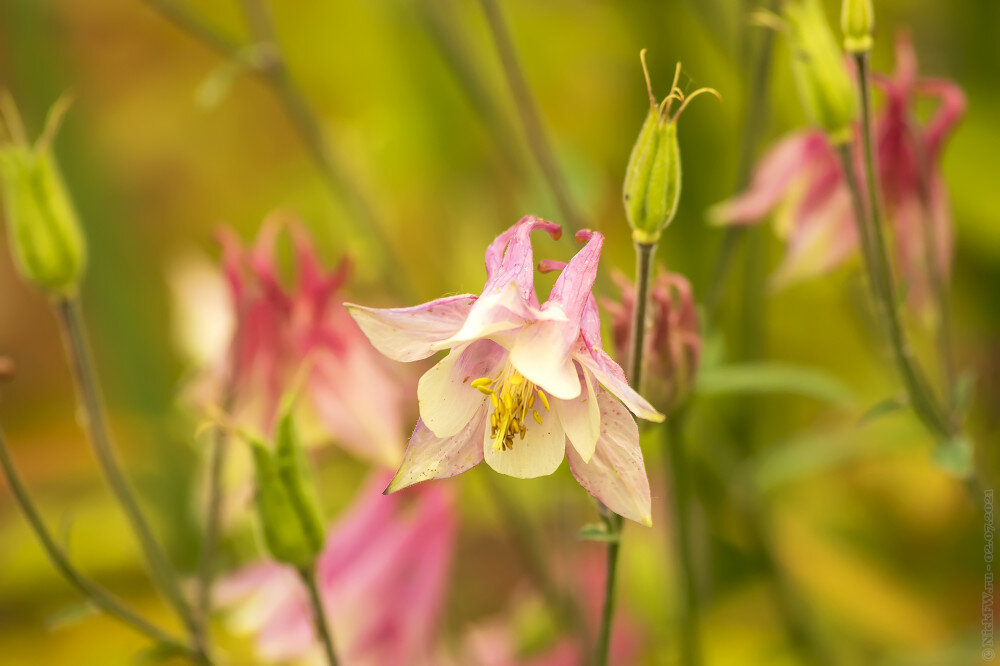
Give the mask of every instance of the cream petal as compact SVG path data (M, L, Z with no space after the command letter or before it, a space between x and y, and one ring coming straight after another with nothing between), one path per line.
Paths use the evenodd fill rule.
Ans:
M426 426L438 437L450 437L460 432L468 423L486 400L486 396L469 384L481 376L493 376L505 357L504 349L489 340L481 340L452 349L447 356L425 373L418 382L418 397L420 416Z
M530 381L554 397L565 400L576 398L581 394L581 387L575 365L569 352L569 346L564 343L567 323L558 321L544 321L535 324L516 337L511 346L510 359L513 366ZM577 327L573 338L579 333Z
M495 450L489 428L484 427L483 438L483 448L484 458L488 465L499 473L518 478L534 478L551 474L558 468L564 457L566 437L559 419L553 412L538 410L543 422L539 425L530 415L526 423L526 434L523 440L515 436L513 446L510 450Z
M436 437L419 419L408 443L403 462L386 489L386 493L392 493L420 482L438 478L449 478L462 473L483 461L483 451L481 445L481 434L486 425L487 404L484 403L476 414L461 431L452 437L444 438Z
M650 488L640 448L638 427L626 408L603 389L598 389L597 398L601 413L601 432L594 455L589 462L585 462L573 446L566 446L566 454L572 474L583 488L613 511L629 519L648 526L652 524Z
M664 416L630 386L623 371L606 352L596 346L589 349L580 349L574 353L574 359L579 362L585 371L591 372L604 388L620 400L632 413L641 418L654 422L660 422L664 421Z
M435 350L434 344L452 336L461 329L477 299L473 294L465 294L434 300L414 307L384 309L370 308L348 303L344 303L349 312L374 347L380 352L391 359L402 362L416 361L432 355Z
M553 407L570 442L585 462L589 462L594 453L600 432L600 410L592 383L588 373L583 372L583 382L586 388L577 398L570 400L553 400Z

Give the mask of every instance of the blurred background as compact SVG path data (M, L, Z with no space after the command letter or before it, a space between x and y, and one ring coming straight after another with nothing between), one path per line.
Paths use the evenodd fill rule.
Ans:
M714 86L724 100L699 99L686 111L679 130L685 180L679 213L660 245L659 262L689 277L700 299L710 279L722 232L705 224L705 209L733 194L746 105L754 96L768 96L763 146L804 122L789 76L787 49L777 39L772 84L766 91L749 89L748 53L761 31L746 24L748 3L736 1L505 0L501 8L575 213L559 205L534 157L480 4L471 0L280 1L268 3L290 77L319 122L348 189L330 186L273 88L167 20L143 0L0 0L0 86L12 91L33 136L54 99L69 89L77 98L55 148L90 241L90 267L83 296L115 430L141 493L178 567L190 571L197 559L201 442L193 438L197 420L179 407L177 395L195 368L176 343L177 313L169 290L178 261L193 254L217 258L213 232L225 223L249 241L269 211L294 209L304 218L329 265L349 254L357 267L344 298L396 306L481 288L485 244L526 213L569 224L571 215L608 235L601 270L632 272L632 248L620 201L625 162L649 104L637 54L645 46L655 90L666 93L676 61L683 61L682 87ZM905 410L859 426L867 409L900 391L864 305L864 285L856 261L830 275L745 303L743 285L773 270L783 251L769 226L748 238L759 257L747 267L737 252L710 347L717 357L761 356L815 368L845 388L850 398L833 404L795 395L705 396L691 410L688 432L694 468L704 650L710 664L796 664L805 658L786 632L780 606L787 599L837 664L970 664L978 661L984 565L981 496L934 463L932 440ZM874 69L892 71L894 32L911 31L923 73L955 80L968 95L968 114L945 151L943 169L951 195L958 242L953 287L954 345L959 367L975 374L969 430L977 445L976 466L994 480L1000 416L1000 206L996 155L1000 154L1000 4L986 0L880 0ZM16 379L1 387L0 418L34 497L80 567L165 624L170 617L145 576L137 550L77 428L71 380L48 302L16 276L4 239L0 260L0 353L16 360ZM77 596L52 569L5 489L0 490L0 664L128 664L143 642L110 619L81 615ZM441 641L455 640L474 621L508 612L524 580L481 478L485 467L460 477L462 525ZM676 601L659 436L650 431L644 449L654 495L654 529L628 527L621 571L622 606L642 636L641 664L676 663ZM529 510L562 562L587 561L601 546L573 541L578 525L595 518L591 504L563 466L554 479L507 484ZM341 453L323 458L321 492L328 515L336 515L362 481L364 468ZM248 44L250 31L235 0L187 3L236 42ZM741 311L760 307L766 322L759 340L740 336ZM565 239L538 243L537 256L567 259L576 246ZM375 219L397 255L387 257L364 231ZM912 319L919 352L933 350L922 320ZM230 565L250 556L231 543L223 554ZM754 478L752 501L733 489ZM406 294L386 275L405 276ZM826 2L834 21L840 3Z

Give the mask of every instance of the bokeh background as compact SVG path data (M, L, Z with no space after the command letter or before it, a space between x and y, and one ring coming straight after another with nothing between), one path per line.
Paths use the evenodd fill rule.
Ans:
M357 267L346 297L393 306L480 288L484 245L524 213L566 222L531 155L479 4L470 0L270 1L287 65L358 193L384 225L398 256L389 260L360 230L354 208L330 191L270 88L240 72L138 0L0 0L0 85L12 91L33 134L53 100L69 89L77 99L55 147L89 239L91 262L83 296L117 435L148 507L178 566L190 570L197 557L201 443L193 438L197 419L180 408L176 397L193 367L177 345L171 278L181 256L218 256L212 232L227 223L249 240L270 210L291 208L303 217L329 263L348 253ZM972 664L979 659L980 598L984 575L981 499L932 461L933 442L906 411L860 427L857 420L869 407L898 392L889 358L878 349L857 265L748 303L742 287L775 266L782 250L769 228L751 234L761 259L746 270L739 252L720 310L723 334L713 342L730 359L748 353L817 368L849 388L850 400L837 406L790 395L699 399L688 429L694 458L706 661L715 664L795 664L800 659L775 610L771 561L812 628L841 664ZM722 232L707 226L704 211L733 192L745 106L750 97L767 94L766 142L804 123L787 70L787 52L778 39L772 84L767 91L748 89L747 50L761 29L747 27L745 3L735 0L644 1L580 0L505 0L501 6L575 207L586 223L608 235L602 269L632 271L632 250L619 199L625 163L648 104L637 55L646 46L655 87L665 93L676 61L684 62L683 87L715 86L725 101L699 100L686 111L680 131L685 183L678 216L661 245L659 261L690 277L700 297L711 274ZM970 422L980 470L994 479L1000 410L1000 123L1000 4L989 0L880 0L874 68L891 71L893 32L911 30L923 72L954 79L969 96L968 115L945 152L944 171L951 194L958 239L952 298L957 359L976 379ZM1 387L0 417L31 489L81 567L155 617L170 620L143 573L137 549L100 478L74 415L72 385L48 302L16 276L4 241L0 259L0 352L17 360L16 381ZM143 642L109 619L81 614L76 594L53 572L4 488L0 493L0 664L127 664ZM502 531L478 469L461 479L463 522L441 641L455 640L471 622L510 610L525 579ZM654 491L654 528L627 530L621 584L623 607L645 636L642 664L676 661L675 591L659 440L653 432L644 448ZM563 466L554 479L508 484L542 527L560 562L585 561L601 547L572 541L578 525L593 518L592 506ZM336 515L365 476L361 465L338 453L323 459L321 493L329 515ZM747 512L733 486L748 474L762 479L755 516L764 515L772 558L763 558L747 529ZM237 2L209 0L189 3L234 39L248 35ZM748 342L738 324L746 307L763 309L766 324L760 338ZM573 244L540 242L538 255L566 259ZM386 280L387 270L405 275L412 293L403 295ZM922 353L932 349L918 319L912 321ZM249 554L230 543L225 558L233 564ZM826 3L832 20L840 3Z

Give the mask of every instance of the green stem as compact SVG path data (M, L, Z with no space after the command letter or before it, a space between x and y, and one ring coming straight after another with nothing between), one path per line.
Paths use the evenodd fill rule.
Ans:
M307 590L312 611L314 625L323 648L327 663L331 666L338 666L339 662L335 650L329 620L326 613L319 588L316 583L316 574L314 569L310 570L298 570L300 577Z
M673 507L672 533L676 552L677 572L681 602L680 622L681 628L680 637L681 665L694 666L701 663L699 627L699 603L697 587L697 574L694 563L693 538L691 519L691 504L690 471L686 454L684 436L684 410L680 409L668 416L665 427L661 429L663 447L667 454L664 459Z
M504 22L499 6L495 0L480 0L511 93L530 148L562 214L574 232L586 228L586 223L575 207L556 160L536 103L518 60L510 34Z
M104 476L125 514L139 542L153 578L184 623L191 636L198 642L201 635L197 621L182 594L175 574L164 552L154 536L119 462L106 420L102 397L86 334L78 297L62 297L55 301L54 306L61 327L76 386L82 417L91 445ZM204 653L204 647L199 641L195 649Z
M631 342L628 367L630 385L638 391L642 383L644 341L646 330L646 314L652 274L652 267L656 244L635 242L636 253L635 306L633 314ZM612 537L607 546L606 574L604 595L597 642L594 655L594 663L598 666L607 666L609 657L611 630L615 608L617 566L619 555L623 521L622 517L606 509L602 514L608 532Z
M0 464L15 500L53 565L67 581L97 608L127 625L156 643L180 654L184 654L197 663L206 663L198 652L151 623L113 596L106 590L89 579L74 567L46 527L15 467L4 433L0 429Z
M495 502L520 555L529 577L541 593L552 611L564 625L573 631L583 649L590 641L583 615L573 596L569 594L558 584L549 567L535 529L519 503L512 497L505 486L491 473L481 474L487 486L491 499Z
M913 355L900 320L895 288L887 251L880 210L872 134L870 71L867 53L854 54L860 88L865 174L868 186L868 210L864 209L859 185L853 168L849 143L837 147L845 178L850 187L859 236L869 236L872 242L871 255L866 260L876 311L883 329L889 340L894 360L908 393L912 407L925 426L937 437L949 438L954 434L954 430Z

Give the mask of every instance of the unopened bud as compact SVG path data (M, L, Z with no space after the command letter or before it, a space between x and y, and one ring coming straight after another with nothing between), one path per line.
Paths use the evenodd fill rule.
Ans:
M844 38L844 49L851 53L862 53L870 51L872 47L875 20L872 0L843 0L841 16L841 25Z
M315 491L299 438L288 410L281 415L277 426L274 448L254 438L250 441L253 457L257 488L255 503L263 540L268 551L275 560L304 570L312 566L323 547L324 534Z
M648 366L647 381L644 393L658 410L668 413L680 405L693 388L700 359L702 346L699 319L690 283L680 274L666 272L659 275L652 284L648 308L647 333L645 340L644 358ZM620 302L605 301L605 307L612 315L611 330L616 349L621 358L628 353L635 300L635 290L631 283L621 275L613 275L622 293Z
M850 79L844 65L843 54L838 46L818 0L789 0L785 5L785 15L792 62L793 74L803 107L810 120L826 132L833 144L848 142L851 136L851 125L856 116L856 100Z
M653 93L643 50L640 54L650 100L650 109L630 156L624 181L623 196L626 217L633 232L633 239L638 243L652 244L657 242L663 229L672 221L676 213L681 189L681 164L677 136L677 120L691 99L705 92L719 96L713 88L701 88L686 95L677 85L681 69L678 63L671 90L665 99L658 103ZM675 100L681 105L671 118L669 110Z
M41 137L33 146L29 144L12 98L5 92L0 99L0 111L9 133L10 142L0 132L0 180L10 243L17 267L22 276L48 292L60 294L75 291L84 271L86 262L86 244L70 197L64 184L50 146L68 105L67 98L61 99L50 111Z

